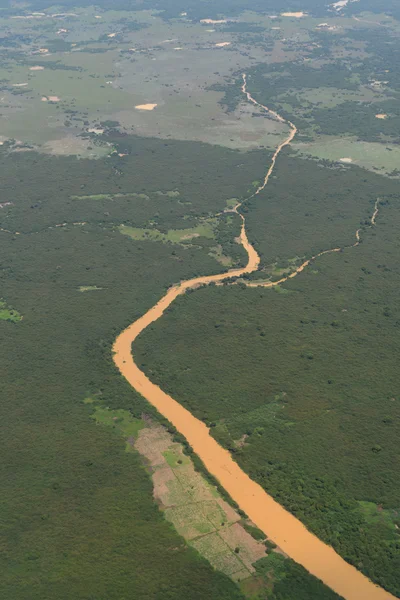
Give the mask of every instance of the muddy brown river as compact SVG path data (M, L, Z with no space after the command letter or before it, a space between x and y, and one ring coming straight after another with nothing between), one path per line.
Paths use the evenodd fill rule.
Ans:
M248 255L248 262L245 267L234 269L225 273L195 278L171 287L160 301L119 335L113 346L113 358L121 373L133 387L183 434L195 452L202 460L208 470L220 483L238 505L259 528L289 556L347 600L395 600L394 596L377 586L344 560L328 545L317 538L296 518L279 504L244 472L232 458L229 452L220 446L210 434L206 425L151 381L137 366L132 355L132 344L140 333L160 317L177 297L192 288L252 272L258 269L260 258L247 239L244 216L240 215L242 219L240 240ZM288 125L291 130L287 137L278 147L273 156L263 183L254 193L257 194L264 189L274 168L276 160L282 148L291 142L297 131L294 125L256 101L247 90L247 81L244 73L242 90L248 101L269 112L279 121ZM270 287L283 282L301 272L309 263L311 259L302 264L295 272L279 281L262 285ZM377 203L371 224L375 224L378 208ZM327 250L313 258L329 252L338 252L339 248ZM237 212L240 204L233 209ZM356 235L356 245L360 238ZM261 285L255 282L249 285Z

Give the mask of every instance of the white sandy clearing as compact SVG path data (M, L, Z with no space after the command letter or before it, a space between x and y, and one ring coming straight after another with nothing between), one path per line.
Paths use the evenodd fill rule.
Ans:
M98 19L102 19L102 16L98 15L96 15L95 18Z
M175 51L183 50L183 48L181 47L177 47L173 48Z
M134 107L139 110L143 110L150 111L154 110L155 107L157 107L157 104L155 103L152 104L150 103L147 104L137 105Z
M92 127L94 128L89 128L88 131L89 133L93 133L97 135L100 135L104 133L104 129L98 128Z
M350 3L360 1L358 0L338 0L338 1L330 5L331 7L337 11L341 11L346 5Z
M204 19L200 20L200 23L209 24L220 24L227 23L227 20L225 19L218 20L208 19Z
M306 13L302 12L284 12L286 13L281 13L281 16L287 17L291 17L300 18L306 16Z
M24 87L28 85L28 83L16 83L18 84L13 84L13 87Z
M187 16L187 12L182 12L181 11L180 16Z
M221 43L216 43L215 46L218 47L223 47L231 45L231 42L219 42Z
M108 36L106 37L110 38L114 38L117 34L115 33L111 33L106 35Z
M50 51L46 48L40 48L39 51L39 53L44 54L46 54Z
M340 158L339 161L343 163L352 163L353 161L353 159L348 157L343 157L345 158Z
M375 117L378 119L385 119L387 118L387 114L383 113L380 113L375 115Z
M46 102L48 101L53 102L59 102L60 100L61 99L57 96L43 96L41 99L41 101Z
M59 35L63 33L67 33L69 31L66 29L62 28L58 30L57 33Z
M214 32L217 30L213 29L207 29L206 32Z
M45 69L43 68L45 67L41 66L36 65L38 66L33 66L28 69L31 71L41 71Z
M279 30L282 28L278 27L273 27L270 29L275 30Z

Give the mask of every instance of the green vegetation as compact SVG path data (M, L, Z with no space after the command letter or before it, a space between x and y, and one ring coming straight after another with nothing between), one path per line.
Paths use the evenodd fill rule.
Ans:
M372 200L379 194L382 199L376 227L363 230L361 245L321 257L299 276L280 286L281 294L267 289L236 286L209 287L178 299L163 318L146 330L135 344L135 357L152 379L209 425L217 440L230 449L246 472L348 560L390 591L399 594L399 530L387 519L373 520L362 502L368 501L381 506L385 515L398 510L398 429L400 418L398 401L397 292L400 275L396 258L400 215L394 181L352 167L345 171L322 169L304 162L304 180L294 160L282 157L270 187L268 203L259 196L247 214L250 239L257 238L265 265L278 256L280 262L295 255L308 254L305 243L307 230L312 251L354 241L354 229L362 219L368 225L372 210ZM353 210L358 198L366 208L352 224L349 213L335 235L329 211ZM296 227L309 209L312 224L297 238ZM288 237L274 234L274 225ZM344 224L349 226L347 241L341 237L346 230ZM319 231L323 236L318 247L315 243ZM275 192L283 179L285 188ZM296 183L291 194L291 176ZM246 435L243 445L236 443ZM306 208L309 201L315 208Z
M310 577L304 568L289 559L285 559L282 555L275 553L271 553L266 557L259 560L256 564L257 577L255 582L248 580L244 582L241 587L246 595L251 600L294 600L308 600L312 598L318 598L322 600L333 600L339 597L327 588L323 588L318 580Z
M155 229L144 229L129 227L122 225L118 228L122 234L126 235L135 240L150 240L166 242L171 242L176 244L183 243L189 243L194 240L192 239L197 237L214 238L214 230L213 225L214 221L209 220L197 226L189 229L170 230L165 234Z
M241 582L242 591L250 599L270 599L272 591L283 595L296 588L299 594L309 594L311 590L319 598L339 599L335 594L292 562L275 553L267 554L276 546L267 540L263 545L265 534L250 524L226 503L216 488L198 469L187 453L185 445L173 441L172 435L164 428L148 419L134 419L127 410L111 410L100 406L101 396L85 398L85 403L94 405L95 411L92 416L98 423L111 427L125 440L127 451L137 450L144 458L152 474L155 499L162 509L166 518L185 539L193 547L216 569L223 572L234 581ZM257 596L252 592L257 589Z
M8 306L6 302L0 299L0 320L7 321L14 323L18 322L22 320L22 316L14 309Z
M117 334L154 304L170 285L195 276L223 272L248 260L238 238L242 220L232 209L256 190L287 127L246 102L241 87L244 70L253 96L295 123L299 130L291 150L284 150L266 190L243 204L250 239L261 255L261 271L234 285L214 286L183 296L138 341L134 351L148 375L212 427L213 436L233 453L244 470L343 556L385 588L400 594L399 532L398 367L398 197L400 114L399 10L391 0L363 0L362 9L353 1L337 12L319 0L255 1L227 0L216 3L183 0L90 0L72 1L32 0L27 4L0 0L1 186L0 328L6 341L0 351L2 391L1 506L2 538L0 597L15 600L123 600L203 600L333 600L336 595L279 552L228 498L183 438L170 425L158 467L152 463L155 446L144 447L148 433L160 426L161 418L116 372L110 352ZM316 260L302 275L270 290L246 288L247 279L276 280L322 249L353 244L359 228L362 244ZM280 17L279 12L300 10L309 13L304 19ZM156 483L162 468L174 472L163 488ZM369 227L376 199L380 206L377 228ZM154 111L135 110L142 103L156 103ZM339 161L347 157L375 174ZM241 529L251 551L231 531ZM211 27L201 19L228 20ZM193 504L204 493L201 514ZM216 48L221 39L230 42L228 48Z
M271 273L276 280L282 276L282 269L293 268L302 261L302 257L309 258L326 249L347 246L354 243L356 230L367 226L372 215L376 199L398 198L398 181L390 181L359 168L337 165L326 165L282 155L267 189L245 203L241 209L246 216L250 240L261 255L263 267L275 265L275 269ZM265 272L261 271L256 276L265 279Z
M135 598L210 598L216 600L242 598L241 592L229 578L216 571L178 535L153 502L151 481L136 450L125 453L125 442L119 433L136 435L144 416L155 413L117 373L111 358L111 345L119 332L159 299L171 282L223 269L205 250L175 245L170 253L162 243L131 240L117 231L113 223L142 227L156 218L159 230L193 226L201 216L223 210L227 198L244 195L247 186L238 163L255 176L263 163L262 152L247 156L224 149L173 142L124 138L124 144L134 148L136 156L126 158L123 166L115 158L93 161L41 156L35 153L0 154L0 170L2 174L2 200L13 202L1 209L1 227L20 235L0 231L2 243L0 279L7 312L14 305L25 318L16 326L0 321L7 343L2 345L0 362L2 369L2 500L3 544L0 596L17 600L87 598L88 593L100 600L130 597L134 581ZM116 200L71 200L72 195L125 194ZM221 170L221 161L235 175L231 185ZM200 159L204 172L197 180L192 168ZM155 192L179 189L180 197L159 195ZM161 167L155 171L147 163L151 154ZM148 195L150 200L130 195L133 190ZM79 293L78 289L90 289L103 288L95 293ZM191 206L183 205L178 201L190 195ZM179 158L186 155L186 171Z

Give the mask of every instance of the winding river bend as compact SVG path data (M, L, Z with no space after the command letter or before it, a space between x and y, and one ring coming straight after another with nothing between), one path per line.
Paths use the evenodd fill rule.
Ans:
M192 288L252 272L258 269L260 259L247 237L244 217L240 214L242 221L240 240L248 255L247 265L221 274L200 277L185 281L170 288L160 301L119 335L113 345L113 357L116 365L129 383L184 435L196 454L200 457L208 470L220 483L252 521L287 554L346 600L395 600L394 596L374 584L337 554L334 550L311 533L300 521L287 511L245 473L232 458L229 452L220 446L210 434L206 425L151 381L137 366L132 355L132 344L141 332L158 319L177 297ZM246 75L243 74L242 90L248 101L270 113L279 121L290 126L290 134L278 147L273 155L271 163L263 182L253 195L260 193L266 186L282 148L289 144L296 134L297 130L293 123L284 120L280 115L257 102L248 91ZM298 274L309 264L310 260L306 261L292 274L276 282L261 283L253 282L249 285L261 285L270 287L277 285ZM329 252L337 252L341 248L334 248L323 252L313 258ZM378 208L377 203L371 224L375 224ZM359 243L359 232L357 232L354 246ZM240 203L233 210L238 213Z

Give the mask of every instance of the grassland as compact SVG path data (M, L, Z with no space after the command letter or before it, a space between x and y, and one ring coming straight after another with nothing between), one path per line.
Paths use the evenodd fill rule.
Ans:
M164 234L156 229L143 229L123 226L122 224L119 230L123 235L126 235L135 240L150 240L166 242L170 242L177 244L187 242L197 237L203 237L212 239L215 237L213 223L209 220L192 228L175 230L170 230L165 234Z

